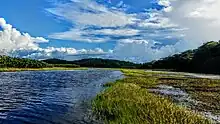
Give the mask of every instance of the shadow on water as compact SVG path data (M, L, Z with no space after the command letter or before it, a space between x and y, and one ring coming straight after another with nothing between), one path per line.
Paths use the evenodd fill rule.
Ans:
M4 73L0 73L0 124L21 124L25 123L36 124L56 124L60 123L65 124L70 124L77 123L75 124L86 123L98 123L90 117L90 113L91 113L89 101L98 93L103 89L102 85L105 83L116 80L122 78L122 73L118 71L98 70L82 70L80 71L52 71L44 72L46 71L30 72Z

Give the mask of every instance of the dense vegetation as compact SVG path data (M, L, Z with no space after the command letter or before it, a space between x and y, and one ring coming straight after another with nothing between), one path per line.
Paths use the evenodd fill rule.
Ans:
M155 69L168 69L178 71L192 72L201 73L212 73L219 74L220 72L220 42L216 42L212 41L204 44L200 47L198 49L190 50L184 52L180 54L178 54L161 59L162 60L155 61L148 63L142 64L144 65L140 68Z
M52 66L46 63L41 61L28 59L20 58L15 58L7 56L0 56L0 68L41 68L52 67Z
M157 94L151 92L150 89L155 88L161 83L168 84L172 85L172 81L170 77L170 79L165 80L164 76L161 77L160 77L159 73L152 73L139 70L138 71L134 70L122 70L127 78L125 78L117 81L113 83L109 83L104 86L110 87L96 97L93 102L93 110L95 114L99 119L104 120L108 124L151 124L210 124L211 122L198 114L193 112L189 109L179 106L173 103L173 101L166 97L163 97ZM186 86L182 88L189 88L189 92L192 92L198 95L198 99L206 98L199 94L200 90L197 90L194 86L200 87L200 84L196 82L200 82L200 80L187 80L187 83L181 82L181 86L182 85ZM215 96L210 96L213 102L216 106L215 107L211 104L205 108L204 109L208 111L210 109L206 109L211 106L215 109L219 108L217 99L215 99ZM205 80L202 82L209 81L206 86L205 82L201 87L206 88L213 84L220 85L216 83L217 81ZM183 81L175 76L177 83L175 82L179 87L178 81ZM207 95L213 91L208 91ZM198 111L197 107L195 107L195 110ZM162 77L164 78L162 82ZM216 91L215 93L220 92Z
M51 59L43 60L43 62L45 62L54 66L55 67L60 67L73 68L77 68L81 66L74 64L74 62L72 61L63 60L57 59L53 58L55 59Z
M63 60L54 58L53 59L49 59L43 60L42 61L47 63L50 64L74 64L74 62L72 61Z
M44 62L46 62L50 64L73 64L78 65L82 67L89 67L106 68L135 68L139 67L139 64L136 64L131 62L115 60L107 59L93 58L89 58L91 59L85 59L73 61L69 61L56 59L52 59L44 60Z
M135 68L139 65L131 62L123 61L116 60L106 59L93 58L89 58L91 59L85 59L74 61L74 63L83 67L91 67L106 68Z

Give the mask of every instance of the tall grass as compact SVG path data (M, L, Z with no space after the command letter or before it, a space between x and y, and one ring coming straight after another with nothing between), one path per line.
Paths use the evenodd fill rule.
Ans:
M110 86L107 89L96 97L93 102L93 109L94 113L97 117L97 118L102 120L106 123L113 124L208 124L212 122L195 113L191 112L191 111L181 107L174 104L169 100L148 92L145 87L151 87L155 85L157 81L154 77L150 78L148 74L143 71L132 70L134 71L123 70L127 78L120 80L118 80L115 84L111 83L105 86Z

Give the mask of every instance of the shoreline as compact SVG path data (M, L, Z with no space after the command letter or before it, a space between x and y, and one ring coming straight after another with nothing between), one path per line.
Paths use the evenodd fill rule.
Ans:
M77 68L68 68L58 67L54 67L52 68L0 68L0 72L13 72L28 71L49 71L64 70L88 70L88 68L81 67Z

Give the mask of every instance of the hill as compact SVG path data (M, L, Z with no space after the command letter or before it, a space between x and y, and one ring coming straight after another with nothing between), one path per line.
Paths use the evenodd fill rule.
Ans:
M167 69L177 71L191 72L202 73L207 73L220 74L220 42L211 41L204 44L198 48L193 50L189 50L179 54L175 54L175 55L164 58L161 59L157 61L153 61L148 63L143 64L141 68L154 69Z
M43 60L41 61L51 64L74 64L73 61L62 60L60 59L52 58L54 59L49 59Z
M79 67L81 66L77 65L72 61L62 60L54 58L52 59L47 59L42 61L45 62L54 66L55 67L63 67L72 68Z
M7 56L0 56L0 68L43 68L50 67L52 66L44 62L36 60L29 59L19 58L15 58Z
M85 59L74 61L73 61L74 63L83 67L91 67L106 68L136 68L140 65L139 64L131 63L133 62L123 61L118 60L106 59L95 58L91 58L89 59Z
M51 64L73 64L78 65L82 67L88 67L105 68L136 68L140 65L138 64L136 64L131 62L116 60L109 59L93 58L88 58L90 59L85 59L73 61L69 61L56 59L51 59L43 60L43 61L48 63Z

